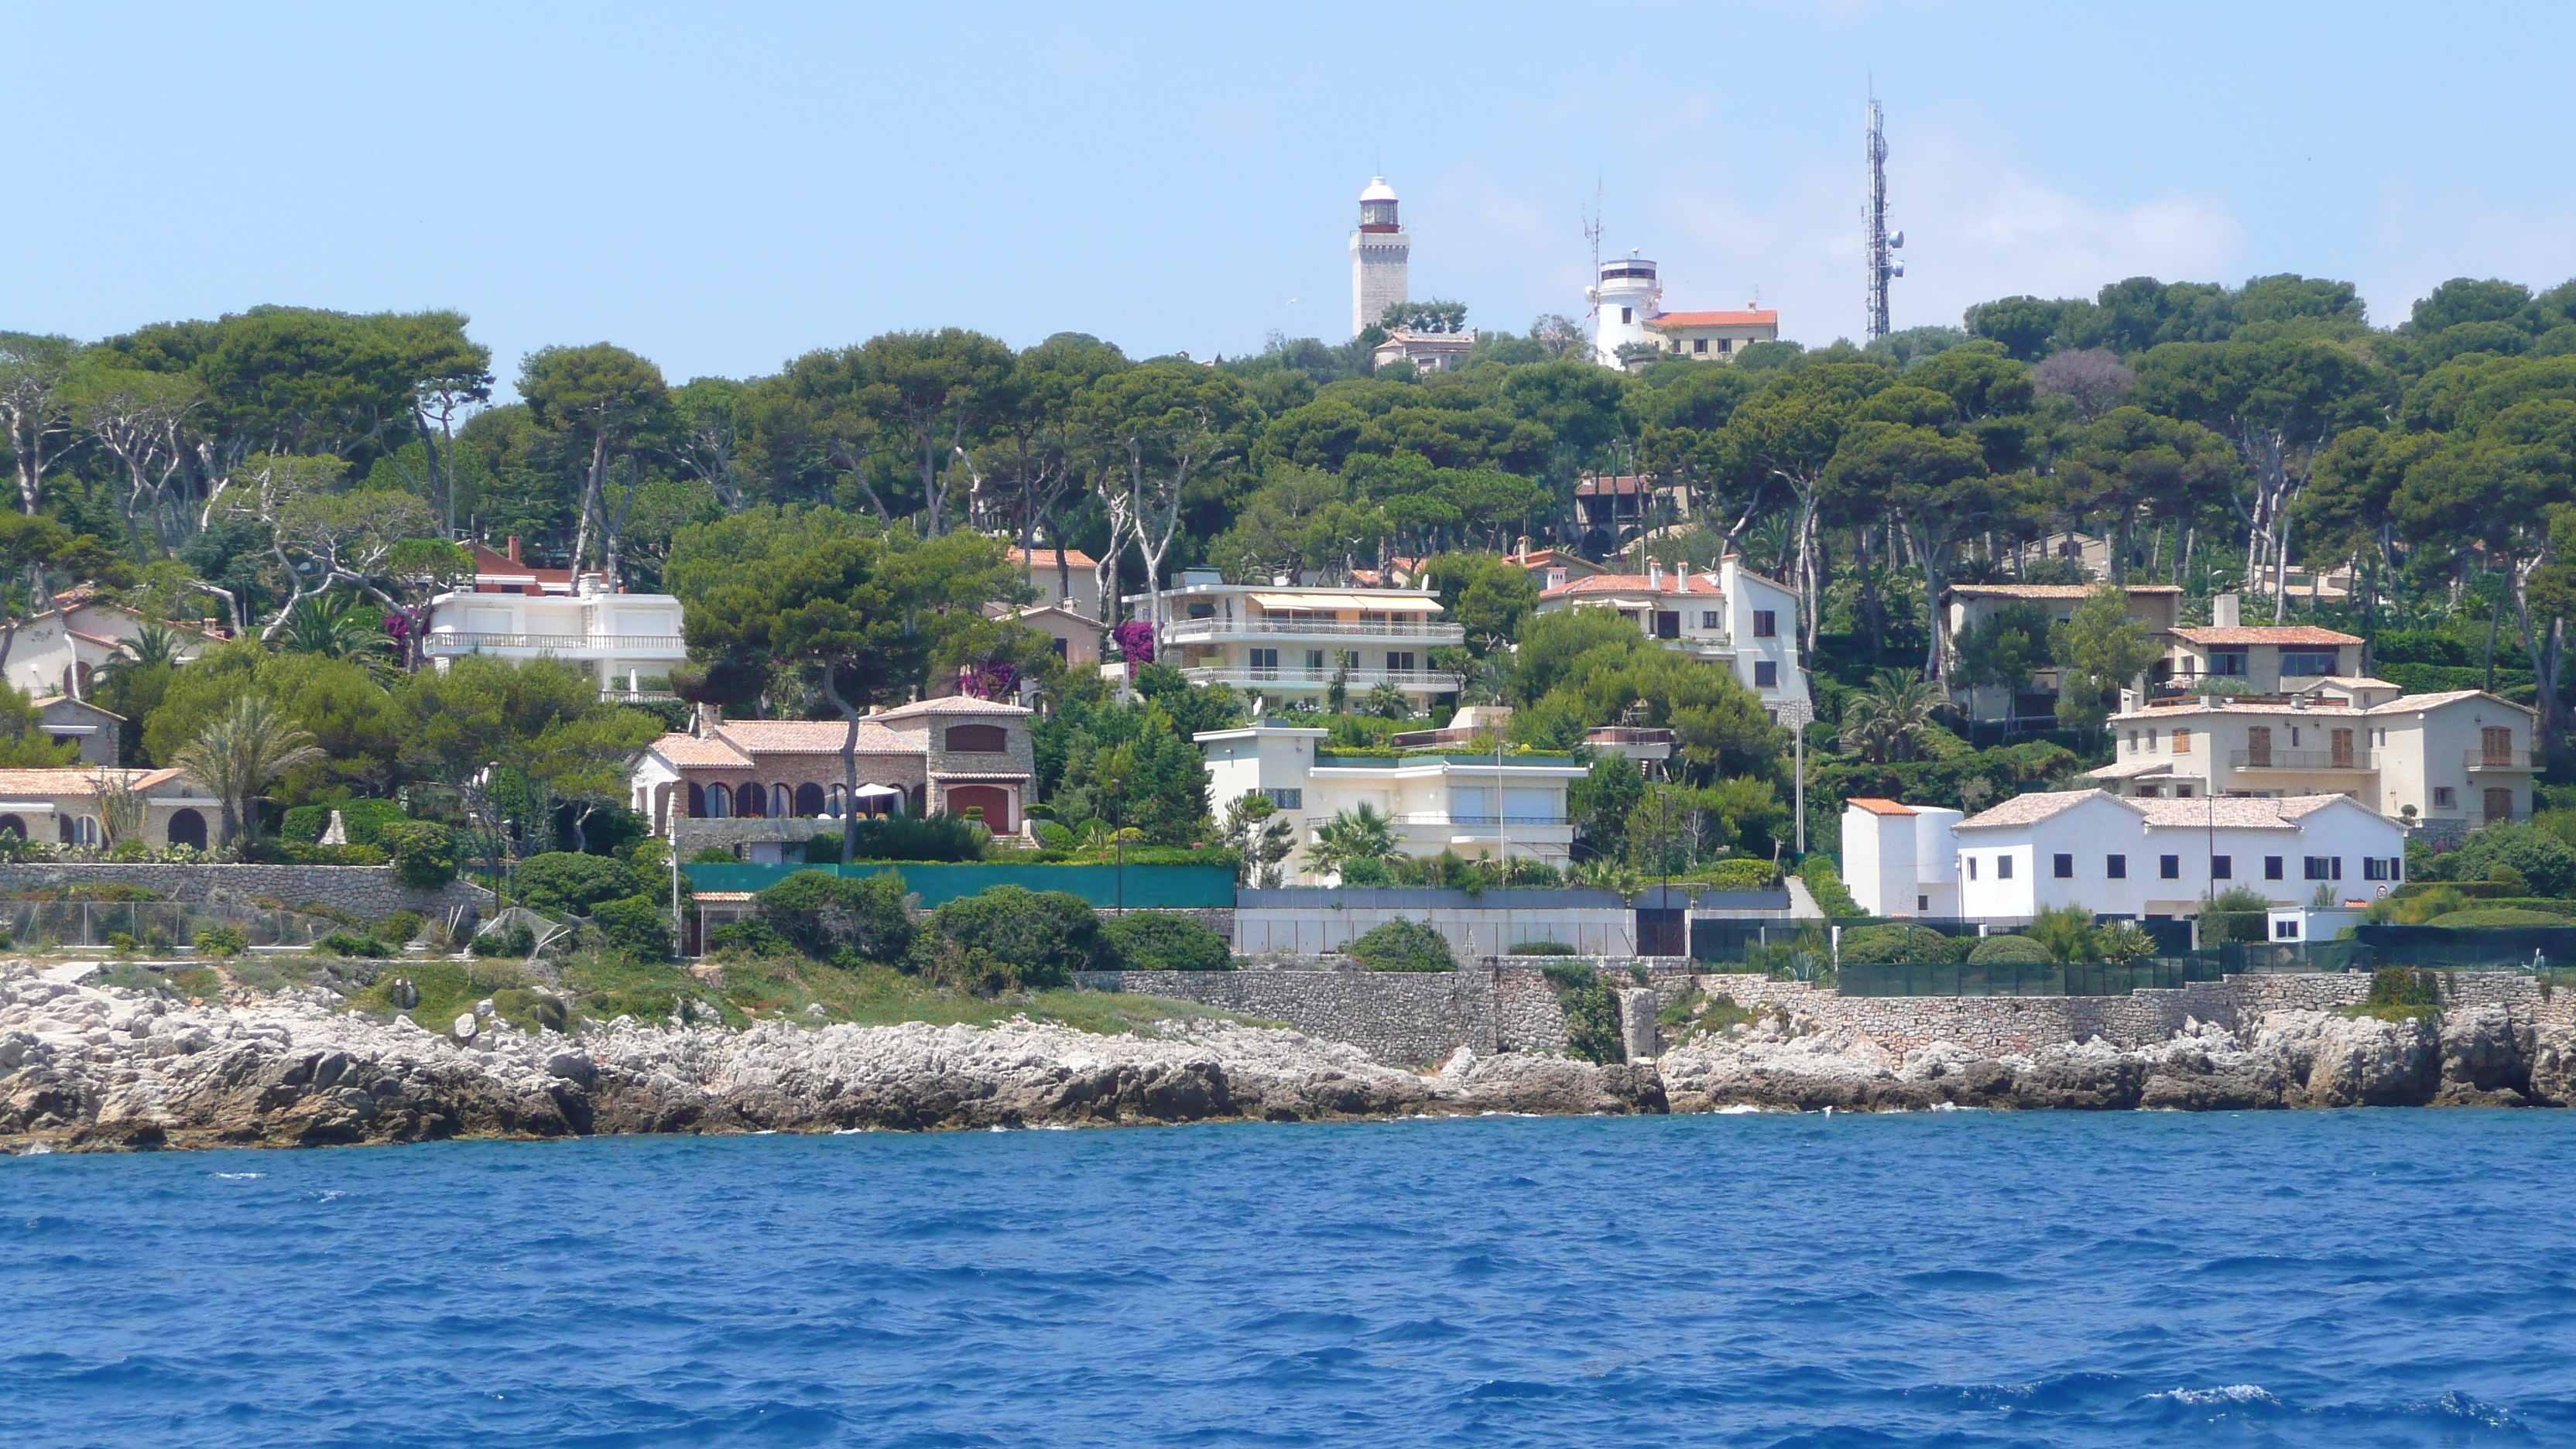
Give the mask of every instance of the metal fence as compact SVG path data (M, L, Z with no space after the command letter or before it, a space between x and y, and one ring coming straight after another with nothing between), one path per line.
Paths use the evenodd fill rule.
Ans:
M226 924L240 930L249 946L305 946L341 927L329 919L280 909L220 907L192 903L41 901L0 901L0 929L20 948L105 947L117 933L150 950L192 944L198 932Z
M2307 974L2365 970L2384 963L2366 944L2337 941L2320 943L2228 944L2207 951L2117 963L1964 963L1911 962L1880 964L1845 963L1837 972L1840 994L1861 997L1942 996L2120 996L2141 989L2175 989L2232 975Z

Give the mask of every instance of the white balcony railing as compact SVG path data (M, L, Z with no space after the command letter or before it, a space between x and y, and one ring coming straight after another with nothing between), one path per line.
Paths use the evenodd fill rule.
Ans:
M2276 749L2267 751L2231 751L2230 768L2250 770L2269 769L2296 771L2337 770L2369 770L2376 767L2370 751L2361 749L2338 751Z
M1399 814L1392 818L1392 823L1400 825L1437 826L1491 830L1502 827L1563 827L1571 823L1566 817L1555 815L1512 815L1506 816L1433 813Z
M1387 682L1411 691L1444 692L1458 688L1457 677L1446 672L1429 670L1400 671L1353 669L1347 671L1292 669L1257 669L1227 666L1183 667L1183 676L1192 683L1257 687L1268 685L1317 690L1328 688L1337 676L1342 678L1347 688L1357 693Z
M595 650L638 653L685 652L685 636L621 634L585 635L580 634L435 632L426 637L424 648L431 654L462 654L494 649Z
M1167 643L1198 642L1227 638L1272 637L1370 638L1417 642L1427 646L1462 642L1466 636L1462 625L1414 622L1355 622L1270 620L1185 619L1169 622L1162 631Z
M2472 771L2529 771L2535 768L2533 752L2527 749L2504 749L2498 750L2472 749L2464 753L2464 767Z

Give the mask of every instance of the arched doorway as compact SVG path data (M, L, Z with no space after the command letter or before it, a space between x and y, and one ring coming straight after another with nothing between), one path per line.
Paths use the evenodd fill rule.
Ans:
M982 821L994 834L1010 834L1017 828L1011 817L1009 790L1000 786L984 785L951 786L945 793L947 814L964 818L971 811L979 810Z
M770 815L777 818L791 818L795 816L795 790L783 783L775 783L770 788Z
M23 841L27 838L27 828L23 818L15 814L0 814L0 834L14 834Z
M766 789L757 782L746 782L735 794L735 807L738 815L743 818L761 818L766 816Z
M207 825L201 813L192 808L181 808L173 813L168 822L167 831L168 843L173 846L183 845L200 849L206 848L208 841ZM0 826L5 826L5 819L0 819Z
M692 782L687 785L686 808L689 818L708 818L709 811L707 791L700 783Z
M732 791L729 786L720 782L706 787L707 818L723 819L732 817L733 811Z
M809 818L820 817L825 814L825 797L823 789L819 784L808 783L798 786L795 795L795 814L800 817Z

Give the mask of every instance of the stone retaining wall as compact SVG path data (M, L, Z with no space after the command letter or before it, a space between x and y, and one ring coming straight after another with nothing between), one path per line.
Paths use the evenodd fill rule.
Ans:
M1748 975L1694 974L1677 959L1634 959L1593 963L1620 993L1622 1023L1632 1056L1645 1056L1653 1016L1694 987L1753 1008L1779 1007L1831 1029L1856 1031L1899 1053L1944 1040L1996 1057L2097 1037L2123 1048L2166 1041L2189 1020L2212 1022L2249 1036L2270 1010L2329 1010L2365 1000L2371 979L2367 974L2257 975L2114 997L1847 997L1812 985ZM1438 1061L1463 1044L1478 1053L1565 1050L1565 1019L1541 966L1485 960L1451 973L1384 973L1316 966L1213 972L1081 972L1081 986L1173 997L1288 1025L1313 1036L1352 1043L1390 1065ZM2533 1024L2576 1025L2576 991L2546 991L2529 976L2506 972L2443 973L2445 998L2460 1005L2498 1003ZM1638 984L1629 967L1644 966L1648 980Z
M419 891L397 883L392 866L324 866L291 864L31 863L0 864L0 893L86 883L141 886L167 900L197 902L221 895L273 899L292 909L318 903L372 921L404 908L435 916L460 905L480 912L490 909L492 894L481 886L459 879L435 891Z

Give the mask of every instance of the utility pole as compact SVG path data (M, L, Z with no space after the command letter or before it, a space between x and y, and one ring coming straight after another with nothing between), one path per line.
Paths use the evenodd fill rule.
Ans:
M1882 113L1873 91L1868 99L1866 149L1869 177L1869 197L1866 217L1867 283L1865 342L1887 335L1890 331L1889 280L1904 275L1903 263L1892 259L1891 252L1903 246L1903 232L1889 233L1887 226L1885 162L1887 155Z

